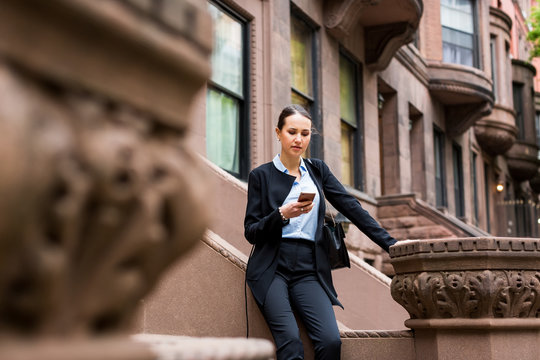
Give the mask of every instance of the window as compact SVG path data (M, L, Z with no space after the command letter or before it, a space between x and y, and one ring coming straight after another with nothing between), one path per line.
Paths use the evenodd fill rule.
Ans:
M314 127L319 129L320 125L318 115L317 76L317 67L315 63L317 56L317 44L315 34L315 29L302 17L293 11L291 14L291 98L292 103L301 105L311 114ZM322 139L317 136L312 136L310 147L307 152L306 156L322 157Z
M454 143L452 147L453 159L454 186L455 208L455 213L457 218L463 218L465 214L464 198L463 175L462 148L458 144Z
M362 138L359 123L358 94L359 82L359 65L344 54L340 53L340 106L341 128L341 171L343 183L356 188L362 189Z
M443 47L443 61L451 63L455 63L470 66L478 66L474 14L474 8L472 0L441 0L441 19Z
M214 21L214 49L211 60L212 68L212 77L208 84L206 100L206 151L208 159L237 177L247 178L248 156L248 125L246 107L247 109L246 62L247 57L246 40L246 25L243 20L217 3L208 3L208 9Z
M518 129L518 140L523 140L525 137L525 133L523 107L523 91L524 87L522 83L513 82L513 93L514 109L516 113L516 125Z
M434 127L434 147L435 169L436 202L436 207L447 207L446 192L446 183L444 167L444 135L441 131Z
M535 116L536 134L536 143L539 148L538 154L537 156L539 160L540 158L540 112L535 112Z
M493 88L494 99L496 100L497 96L497 84L498 80L497 75L497 60L496 53L497 55L496 48L496 37L492 36L490 39L490 43L491 65L491 74L492 78Z
M478 155L474 152L472 152L471 161L471 169L473 197L474 222L476 226L477 224L478 226L478 219L479 215L478 206L478 194L477 171L477 161Z
M487 232L489 233L491 232L490 223L490 188L491 184L489 180L489 165L486 163L484 163L484 188L485 198L486 216Z

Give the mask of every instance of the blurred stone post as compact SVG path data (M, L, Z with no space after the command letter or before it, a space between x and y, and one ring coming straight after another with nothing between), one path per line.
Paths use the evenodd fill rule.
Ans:
M205 1L181 0L2 0L0 15L0 360L35 359L57 360L98 359L156 359L160 349L131 339L127 333L140 300L149 293L164 270L201 238L208 220L204 199L208 190L204 168L186 142L191 102L210 76L210 56L212 44L212 25ZM200 342L183 339L170 351L179 352ZM212 341L199 347L235 347L219 341ZM251 359L268 357L269 344L265 343L266 355Z

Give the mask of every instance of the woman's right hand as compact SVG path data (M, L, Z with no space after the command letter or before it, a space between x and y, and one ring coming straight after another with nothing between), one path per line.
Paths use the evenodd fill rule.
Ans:
M281 214L288 219L297 217L303 214L309 213L313 209L314 203L310 200L306 201L298 202L299 201L289 203L280 207Z

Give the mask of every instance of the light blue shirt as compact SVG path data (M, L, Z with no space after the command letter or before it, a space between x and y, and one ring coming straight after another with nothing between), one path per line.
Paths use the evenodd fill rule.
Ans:
M289 193L282 205L297 201L298 198L301 192L308 192L316 194L313 201L314 205L311 211L294 218L291 218L289 224L288 224L282 228L282 238L300 238L314 241L317 227L318 216L320 197L316 186L308 172L303 159L301 157L300 170L300 181L295 180ZM280 160L280 156L279 154L274 157L273 162L274 166L279 170L287 174L290 173L289 172Z

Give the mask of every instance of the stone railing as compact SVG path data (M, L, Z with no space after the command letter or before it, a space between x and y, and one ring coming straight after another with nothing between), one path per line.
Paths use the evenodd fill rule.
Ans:
M407 310L411 317L404 324L414 330L417 359L536 359L540 358L540 349L537 345L537 339L540 333L540 240L527 238L485 238L469 238L402 241L392 247L390 253L396 274L392 281L391 290L393 298Z

